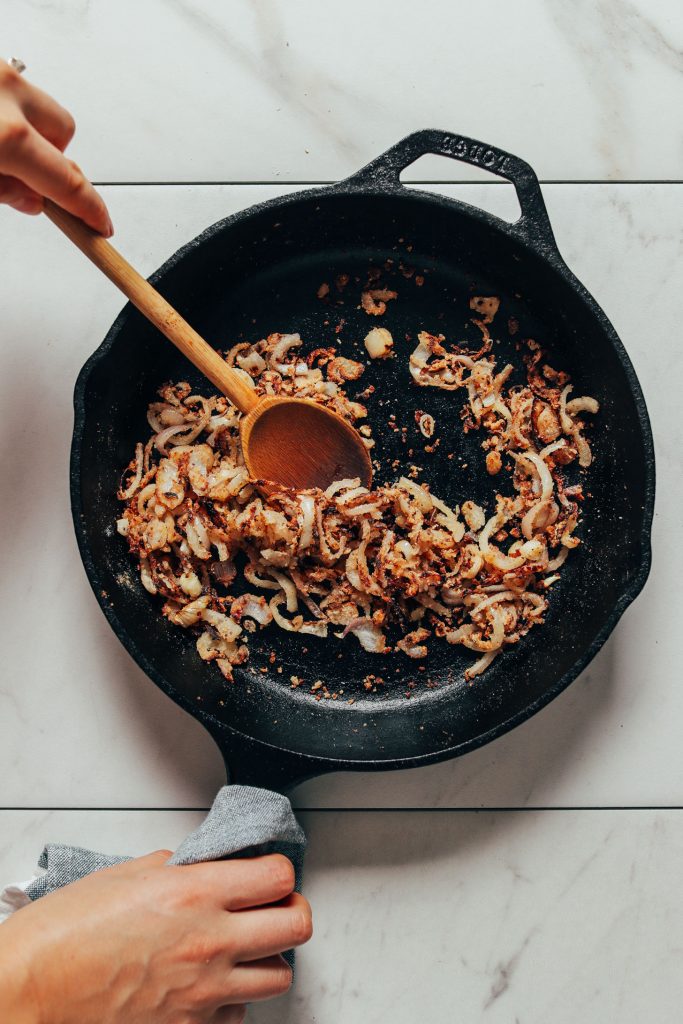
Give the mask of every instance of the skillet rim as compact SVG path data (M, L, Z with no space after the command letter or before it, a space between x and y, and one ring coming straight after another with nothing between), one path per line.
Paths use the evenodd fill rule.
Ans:
M471 739L438 750L409 757L368 759L331 758L302 752L264 741L227 725L196 706L168 682L124 629L111 605L103 595L103 584L88 545L81 496L81 453L86 420L85 396L92 371L106 358L135 308L126 302L101 343L81 367L74 389L74 421L70 457L70 488L71 510L78 547L88 580L103 613L116 636L143 672L171 699L206 727L225 755L223 734L271 754L273 758L288 756L299 763L301 779L333 771L375 771L411 768L453 759L485 745L528 720L563 692L584 670L606 642L627 608L644 588L652 565L651 531L654 512L656 468L652 430L643 391L626 350L605 312L565 263L551 235L535 236L527 224L520 230L524 217L513 224L462 201L412 187L406 190L399 182L355 180L349 179L320 187L299 190L252 205L213 223L173 253L147 280L155 286L183 259L215 235L269 211L335 195L391 196L458 210L460 214L505 235L528 252L544 260L582 300L603 331L621 365L634 401L644 455L645 482L640 533L640 564L630 583L625 587L594 640L557 681L521 711Z

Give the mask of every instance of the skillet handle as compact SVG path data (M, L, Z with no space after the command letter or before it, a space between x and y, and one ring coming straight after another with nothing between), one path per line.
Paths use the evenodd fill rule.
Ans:
M228 784L236 784L264 788L286 795L297 786L310 778L324 774L331 770L322 762L259 742L214 721L203 721L218 746L225 763Z
M365 187L376 184L385 189L401 188L400 173L422 156L428 154L441 155L488 171L511 182L515 187L521 211L521 219L507 227L536 248L549 249L559 254L537 177L530 165L520 158L498 148L468 137L436 129L424 129L407 136L346 180L344 184Z

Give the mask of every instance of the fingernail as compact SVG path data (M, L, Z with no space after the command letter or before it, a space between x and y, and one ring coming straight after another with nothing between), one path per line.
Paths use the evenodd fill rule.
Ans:
M107 231L105 235L108 238L113 236L114 232L114 227L112 222L110 218L108 218L107 223Z

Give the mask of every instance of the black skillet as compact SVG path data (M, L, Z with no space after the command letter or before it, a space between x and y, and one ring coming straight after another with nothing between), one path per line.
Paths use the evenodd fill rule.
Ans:
M133 658L163 691L205 725L223 752L230 780L285 791L306 778L332 771L406 768L452 758L485 744L531 716L561 692L592 659L643 586L649 571L655 472L652 439L644 399L632 366L609 320L559 256L535 173L523 160L490 146L442 131L428 130L410 135L346 181L266 202L216 223L173 255L150 280L203 335L219 349L275 331L299 331L307 346L338 344L341 353L356 356L369 327L384 323L396 338L398 359L370 366L350 394L375 384L376 392L367 402L381 466L376 481L388 480L415 463L435 493L451 503L474 497L491 509L496 485L486 474L478 434L463 435L458 417L462 399L436 389L416 389L408 376L407 359L421 328L476 344L478 331L469 321L472 294L499 295L502 303L494 324L497 358L522 363L514 343L531 336L550 350L550 362L572 374L577 394L594 395L602 406L593 431L595 460L588 474L583 543L572 555L551 595L547 622L497 659L484 676L468 684L462 674L474 657L463 649L434 644L424 670L401 654L384 659L363 652L356 642L297 637L273 627L250 637L251 656L232 685L196 655L193 635L169 625L140 583L123 541L113 531L119 509L115 493L136 442L149 436L144 410L162 381L185 379L207 394L212 388L130 305L126 306L81 372L76 385L71 472L72 507L78 541L88 577L108 621ZM487 169L515 184L522 217L512 225L460 202L403 187L398 176L422 154L437 153ZM382 281L399 292L384 317L374 321L357 307L369 267L382 268ZM415 425L416 408L434 414L440 446L430 454ZM337 698L316 700L310 689L319 678ZM323 281L331 285L330 297L319 299L316 292ZM342 272L351 276L341 292L333 281ZM416 271L405 278L398 264ZM292 689L292 675L305 682Z

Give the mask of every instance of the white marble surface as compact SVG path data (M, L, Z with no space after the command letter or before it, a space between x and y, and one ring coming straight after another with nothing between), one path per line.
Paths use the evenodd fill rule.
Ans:
M475 3L428 0L419 3L351 0L338 7L312 0L88 0L3 0L2 47L24 58L34 79L69 105L81 126L75 156L98 181L302 181L335 179L352 171L409 132L424 127L444 128L473 136L527 158L543 179L680 179L683 150L680 110L683 105L683 21L679 0L479 0ZM473 171L441 160L426 162L416 174L447 180L470 179Z
M0 683L0 733L1 803L6 806L208 806L222 777L222 763L208 735L145 679L110 631L90 591L78 557L70 520L67 471L71 426L71 390L78 368L104 335L121 304L118 294L48 223L0 210L0 236L12 257L0 280L3 332L0 411L5 521L13 527L0 533L4 571L1 579L6 671ZM680 757L680 716L683 712L677 633L679 583L682 569L679 397L661 382L680 378L682 358L677 336L683 313L680 279L680 187L668 185L548 185L543 188L562 254L609 313L635 364L647 396L657 444L659 474L653 573L644 593L626 615L602 653L570 689L534 719L495 743L458 761L409 772L328 778L306 784L296 796L302 806L495 806L665 805L683 803L683 764ZM272 186L121 187L104 189L117 224L117 243L144 272L151 272L182 242L219 217L282 190ZM443 186L442 191L514 217L514 197L510 186Z
M565 694L515 732L458 761L410 772L334 777L308 783L295 794L311 842L304 888L314 907L316 937L300 955L296 988L286 999L249 1011L254 1024L409 1024L424 1019L440 1024L677 1024L681 1015L683 811L683 762L681 758L680 584L683 562L680 390L682 373L681 200L683 193L683 10L678 0L483 0L322 4L307 0L3 0L1 52L24 57L31 77L70 107L80 125L72 156L101 184L115 220L119 247L147 274L211 221L305 181L338 180L414 129L437 126L480 138L526 158L547 183L543 189L562 254L611 317L636 366L652 417L659 462L653 572L646 589L593 664ZM2 503L0 598L4 670L0 674L0 883L27 875L47 839L133 854L176 844L200 819L224 777L221 759L204 730L155 689L116 641L89 590L72 535L67 484L72 382L122 305L117 293L42 220L30 222L0 207L0 484ZM405 179L467 183L440 190L514 219L515 194L463 165L428 157L406 171ZM309 810L360 805L385 812Z
M413 1024L424 1019L434 1024L514 1024L678 1024L683 991L680 967L683 909L678 895L683 881L683 812L619 811L567 811L561 812L306 813L301 817L309 839L304 888L314 908L314 938L298 954L296 984L289 996L250 1008L249 1024ZM81 842L92 848L134 853L175 845L201 818L196 812L0 812L0 878L22 878L47 840Z

